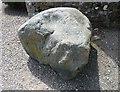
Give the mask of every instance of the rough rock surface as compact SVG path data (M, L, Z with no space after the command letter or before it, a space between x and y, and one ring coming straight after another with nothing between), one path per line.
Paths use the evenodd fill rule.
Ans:
M19 32L18 34L21 42L25 50L30 56L38 61L43 64L48 64L54 69L55 69L62 78L66 79L70 79L76 76L76 75L83 67L85 65L88 63L88 59L89 55L90 44L91 30L90 23L87 17L84 15L78 10L74 8L61 7L59 8L54 8L46 10L36 15L29 20L25 23L19 28Z

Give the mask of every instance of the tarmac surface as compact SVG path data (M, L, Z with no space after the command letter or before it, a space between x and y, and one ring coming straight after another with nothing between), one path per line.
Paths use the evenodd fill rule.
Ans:
M22 46L17 35L18 29L24 22L28 20L27 13L23 10L19 10L13 9L3 4L1 9L0 7L0 21L2 21L1 29L2 35L2 41L0 39L0 43L2 42L2 48L0 48L2 51L2 57L0 67L0 89L7 90L77 90L118 90L118 62L119 64L118 57L118 34L120 30L115 28L110 28L102 29L101 31L102 35L102 39L97 41L93 43L92 44L91 52L89 62L86 66L82 73L78 74L78 76L72 80L67 81L63 80L59 77L57 73L48 66L42 65L38 63L39 62L33 60L27 55Z

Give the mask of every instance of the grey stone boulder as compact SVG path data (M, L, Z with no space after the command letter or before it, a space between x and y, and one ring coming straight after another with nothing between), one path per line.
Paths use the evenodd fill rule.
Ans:
M56 8L52 8L41 12L34 16L21 26L18 33L20 40L24 48L28 55L43 64L47 64L51 66L62 78L67 80L70 79L74 78L78 73L88 62L90 46L91 30L90 22L86 16L84 15L78 10L74 8L63 7L60 7Z

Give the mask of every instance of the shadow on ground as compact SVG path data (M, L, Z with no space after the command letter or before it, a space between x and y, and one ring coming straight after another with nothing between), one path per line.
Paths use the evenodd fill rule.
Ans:
M27 11L25 7L24 6L22 7L13 7L9 6L6 4L2 4L3 10L2 8L3 13L8 14L6 15L18 16L22 16L20 17L24 16L27 17Z
M98 46L99 47L106 53L104 54L107 54L117 65L119 63L118 58L118 54L119 48L118 44L119 40L118 41L119 36L118 38L120 31L118 28L108 28L106 29L101 29L102 35L103 36L101 40L95 42Z
M43 82L50 87L54 89L61 90L73 90L71 89L75 90L73 89L86 90L98 90L100 89L99 84L99 76L98 71L97 56L97 51L93 48L91 48L89 62L86 66L82 73L81 73L75 78L71 80L67 81L61 79L57 74L58 73L54 73L56 72L52 70L50 66L42 65L38 63L39 62L32 60L34 59L29 58L29 62L27 63L29 68L33 75L39 79L39 80Z

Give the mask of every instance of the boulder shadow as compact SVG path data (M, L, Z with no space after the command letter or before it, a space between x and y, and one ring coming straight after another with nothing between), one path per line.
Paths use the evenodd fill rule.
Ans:
M10 6L6 4L2 4L2 12L8 15L17 16L22 16L20 17L24 16L27 17L27 11L25 6L15 5L17 6Z
M38 64L40 63L30 58L29 59L27 65L28 63L28 67L32 74L36 77L41 81L43 82L50 87L57 90L100 90L99 81L99 74L97 60L97 50L92 47L91 48L90 52L89 61L87 65L86 65L82 72L77 75L79 76L76 76L76 78L67 81L60 78L59 76L50 66L46 65Z
M107 29L103 28L105 29L101 29L102 35L101 34L102 39L98 41L94 42L98 45L97 46L101 48L101 50L105 52L105 54L107 54L115 63L119 65L119 59L118 61L119 51L119 44L118 46L119 42L119 37L118 37L120 33L120 30L117 28L105 28Z

